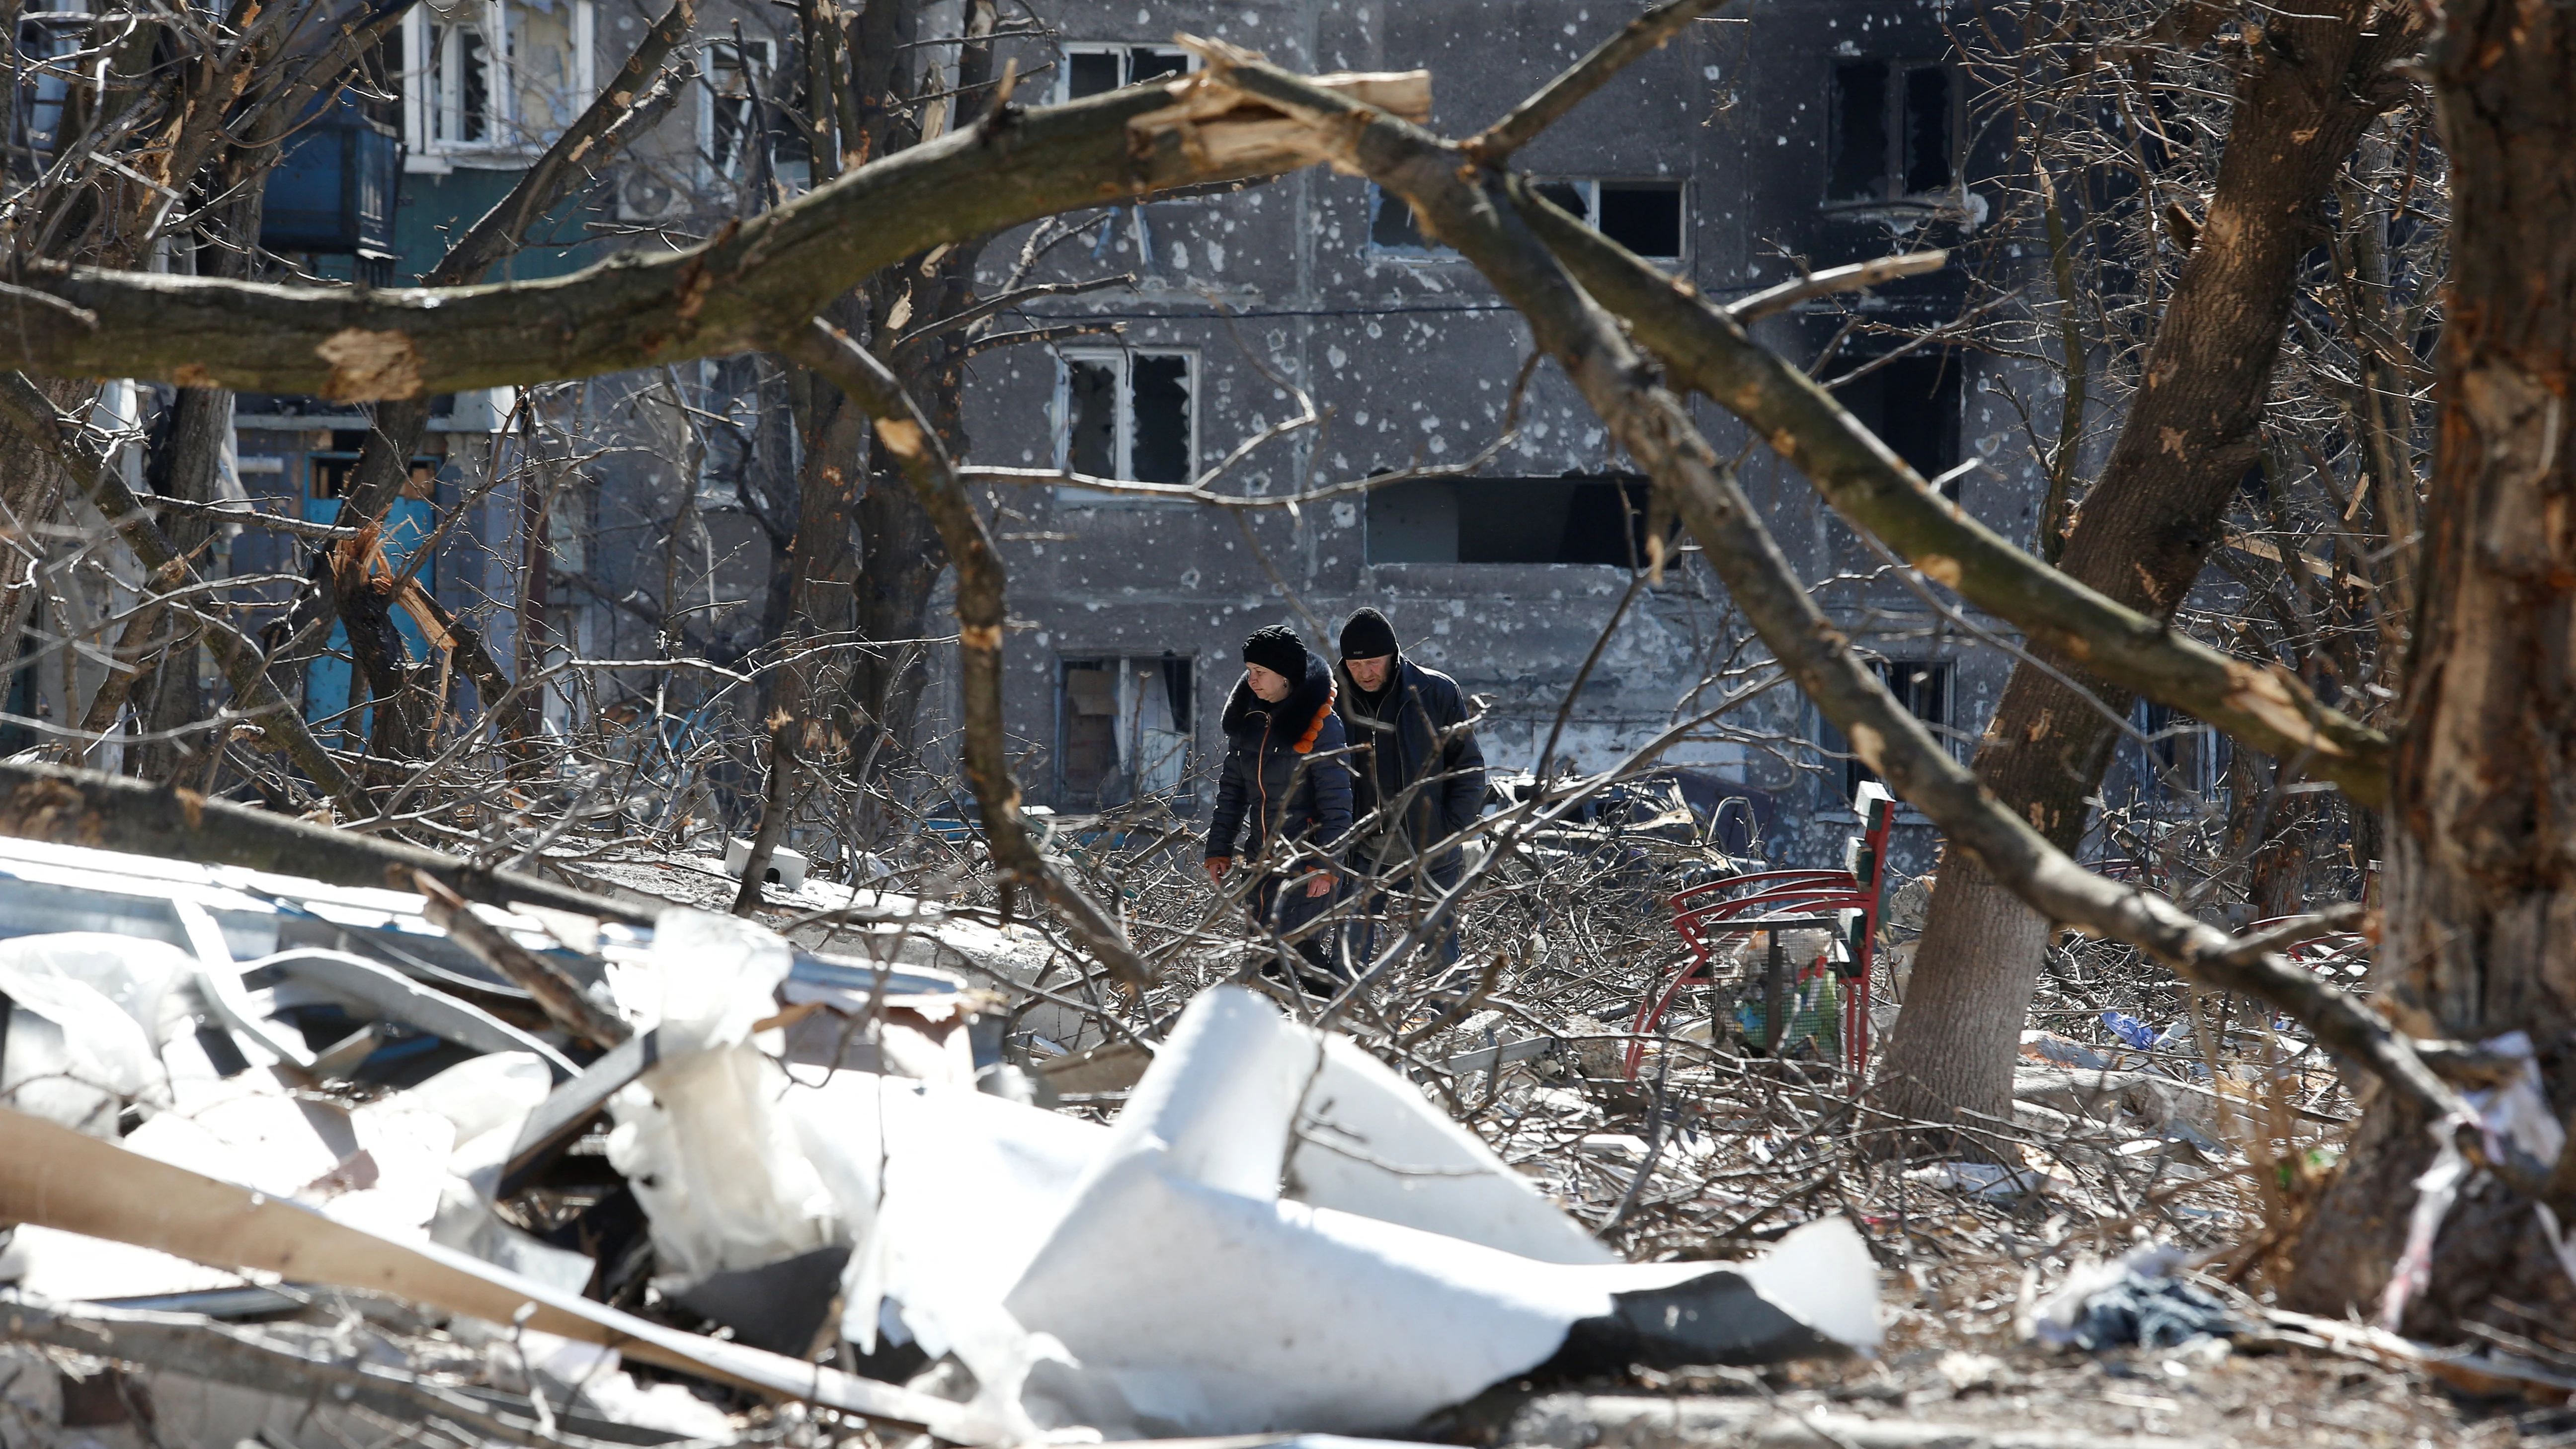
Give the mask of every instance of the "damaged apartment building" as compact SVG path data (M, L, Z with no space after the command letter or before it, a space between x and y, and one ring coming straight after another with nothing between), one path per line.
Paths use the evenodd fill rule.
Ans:
M1242 512L1026 478L991 485L1010 584L1007 710L1029 799L1078 815L1160 793L1200 810L1243 634L1286 621L1323 647L1358 605L1385 610L1408 650L1484 701L1483 745L1497 770L1531 771L1553 733L1555 766L1599 770L1757 678L1723 592L1688 554L1630 596L1649 526L1645 487L1551 364L1527 370L1528 328L1467 264L1363 179L1312 168L1255 185L1059 217L1027 281L1119 283L1027 302L1013 320L1039 340L977 352L964 385L965 454L974 465L1161 483L1213 478L1220 491L1273 496L1395 475L1307 506ZM1973 151L1968 74L1952 63L1939 0L1750 0L1644 58L1517 158L1561 204L1719 300L1888 252L1991 239L2000 158ZM395 563L459 508L424 570L449 608L478 622L503 661L740 654L774 617L799 445L767 359L737 357L593 380L533 399L504 390L445 400L389 539ZM378 97L346 100L297 154L314 190L299 213L272 185L270 247L316 275L407 282L503 193L659 13L631 0L459 0L412 14ZM1063 100L1186 71L1180 31L1242 44L1301 71L1429 69L1435 130L1471 135L1627 19L1581 0L1128 4L1056 0L998 44L1027 101ZM1857 415L1979 518L2026 543L2041 489L2009 391L2053 417L2053 380L1921 335L1960 314L1972 291L1957 267L1767 318L1755 335L1830 379ZM627 247L666 248L807 182L801 149L758 118L765 80L792 58L793 15L721 8L699 16L694 87L597 196L553 219L494 279L557 274ZM1764 448L1745 452L1744 481L1796 566L1871 651L1899 696L1965 756L2011 664L1936 615ZM1733 797L1778 854L1825 849L1863 772L1794 691L1779 688L1687 733L1660 756L1704 807ZM367 419L312 399L242 398L235 477L250 496L329 519ZM935 652L921 733L935 763L955 721L955 684ZM292 540L251 532L231 544L234 573L296 569ZM622 674L547 692L556 723L616 705ZM317 720L346 711L346 667L324 660L307 690ZM985 248L981 285L999 290L1030 238L1026 228ZM1746 441L1731 417L1695 401L1702 429L1729 456ZM944 55L958 6L925 7L923 55Z
M966 408L976 461L1167 484L1197 479L1312 403L1321 421L1262 441L1213 483L1221 491L1276 495L1395 474L1375 490L1253 515L1056 483L1007 493L1001 533L1011 570L1010 723L1036 750L1025 776L1034 798L1075 813L1178 788L1223 746L1217 722L1251 628L1287 622L1328 648L1341 619L1365 603L1390 616L1407 651L1485 701L1482 743L1495 769L1531 771L1554 731L1556 768L1605 769L1751 679L1722 589L1689 558L1628 599L1648 527L1645 486L1552 364L1527 376L1510 439L1498 449L1530 346L1528 328L1476 272L1367 181L1314 167L1260 186L1097 213L1041 267L1053 281L1132 272L1135 285L1030 305L1034 323L1099 330L982 359ZM1633 67L1515 159L1564 206L1716 299L1734 299L1821 268L1973 238L2002 200L1976 184L1996 158L1971 155L1967 76L1949 62L1942 4L1830 2L1734 5ZM1430 69L1436 132L1472 135L1602 39L1625 13L1571 0L1498 4L1311 1L1216 8L1076 3L1056 8L1059 98L1186 69L1172 31L1203 32L1313 71ZM1966 306L1971 289L1954 270L1880 288L1853 310L1843 298L1769 319L1756 336L1801 364L1822 358L1843 402L1927 476L2006 536L2029 541L2040 486L2020 421L1995 390L2048 388L1972 352L1919 341ZM1935 616L1766 449L1752 450L1743 477L1793 562L1872 651L1894 692L1966 756L2011 663ZM1732 797L1787 855L1826 849L1863 770L1794 690L1775 690L1662 753L1703 808ZM1702 400L1693 411L1723 455L1746 441L1731 417Z

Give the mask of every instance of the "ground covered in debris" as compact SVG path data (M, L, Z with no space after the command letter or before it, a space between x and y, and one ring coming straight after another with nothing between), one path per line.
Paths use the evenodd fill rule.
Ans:
M1551 1449L1747 1444L2010 1446L2576 1443L2576 1346L2539 1321L2451 1350L2272 1308L2285 1226L2298 1223L2356 1105L2295 1026L2221 997L2194 997L2099 943L2058 951L2025 1034L2012 1118L1935 1131L1870 1108L1827 932L1780 932L1795 977L1772 995L1769 951L1727 944L1680 990L1664 867L1580 847L1479 894L1456 965L1430 954L1337 996L1296 990L1177 881L1185 860L1098 847L1074 859L1171 966L1148 992L1114 991L1048 925L920 873L778 892L765 930L720 914L720 861L562 859L560 870L603 894L592 917L556 897L474 906L425 876L417 895L2 841L23 933L0 941L0 985L15 1002L0 1066L0 1216L22 1220L0 1249L0 1446L130 1449L522 1445L908 1442L1007 1443L1300 1428ZM1878 1010L1901 998L1918 885L1900 891L1871 968ZM2353 943L2307 948L2330 971Z

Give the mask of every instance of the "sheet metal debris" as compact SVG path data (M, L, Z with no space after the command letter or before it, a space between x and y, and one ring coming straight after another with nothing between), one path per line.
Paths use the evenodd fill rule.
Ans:
M349 1442L336 1421L271 1411L323 1393L349 1413L443 1413L481 1438L535 1445L739 1438L762 1405L802 1403L971 1444L1162 1436L1363 1434L1395 1431L1519 1377L1873 1352L1878 1340L1875 1269L1857 1231L1837 1218L1807 1224L1751 1262L1628 1264L1359 1042L1292 1022L1261 996L1224 986L1201 993L1158 1040L1097 1044L1038 1065L1040 1096L1126 1094L1105 1123L979 1090L1028 1077L994 1070L982 1016L1003 1000L922 962L904 925L870 924L855 958L827 958L744 919L689 909L518 910L59 846L0 840L0 1223L0 1317L10 1340L127 1364L204 1407L190 1436L303 1447ZM1023 944L991 927L925 918L939 955L1004 959ZM1479 1070L1546 1046L1500 1043Z

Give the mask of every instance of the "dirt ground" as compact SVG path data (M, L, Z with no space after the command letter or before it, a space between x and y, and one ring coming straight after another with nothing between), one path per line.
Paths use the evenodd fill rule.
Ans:
M2177 1349L2055 1352L2015 1340L2011 1290L1932 1307L1899 1276L1886 1286L1888 1341L1878 1359L1794 1364L1766 1370L1693 1371L1572 1387L1526 1385L1487 1396L1438 1429L1454 1441L1551 1449L1657 1449L1744 1444L1926 1449L2154 1449L2185 1445L2230 1449L2576 1445L2576 1407L2465 1395L2430 1376L2317 1350L2256 1343L2244 1350L2209 1340Z

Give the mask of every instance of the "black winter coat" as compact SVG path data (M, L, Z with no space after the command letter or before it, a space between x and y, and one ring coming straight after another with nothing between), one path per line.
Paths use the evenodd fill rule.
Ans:
M1390 751L1407 786L1424 782L1404 811L1402 826L1408 842L1425 848L1462 830L1481 813L1487 786L1485 762L1472 730L1460 727L1468 717L1463 693L1453 678L1397 655L1389 694L1378 701L1383 715L1373 716L1362 706L1345 667L1336 667L1339 686L1335 707L1355 748L1351 751L1355 817L1369 814L1381 805L1378 751Z
M1289 838L1329 850L1340 842L1353 820L1351 775L1339 754L1346 740L1335 712L1332 670L1319 658L1309 656L1306 676L1281 705L1269 705L1252 692L1247 679L1237 681L1221 720L1229 742L1219 776L1216 805L1204 848L1207 858L1261 855L1277 829ZM1234 847L1249 818L1249 841L1241 852Z

